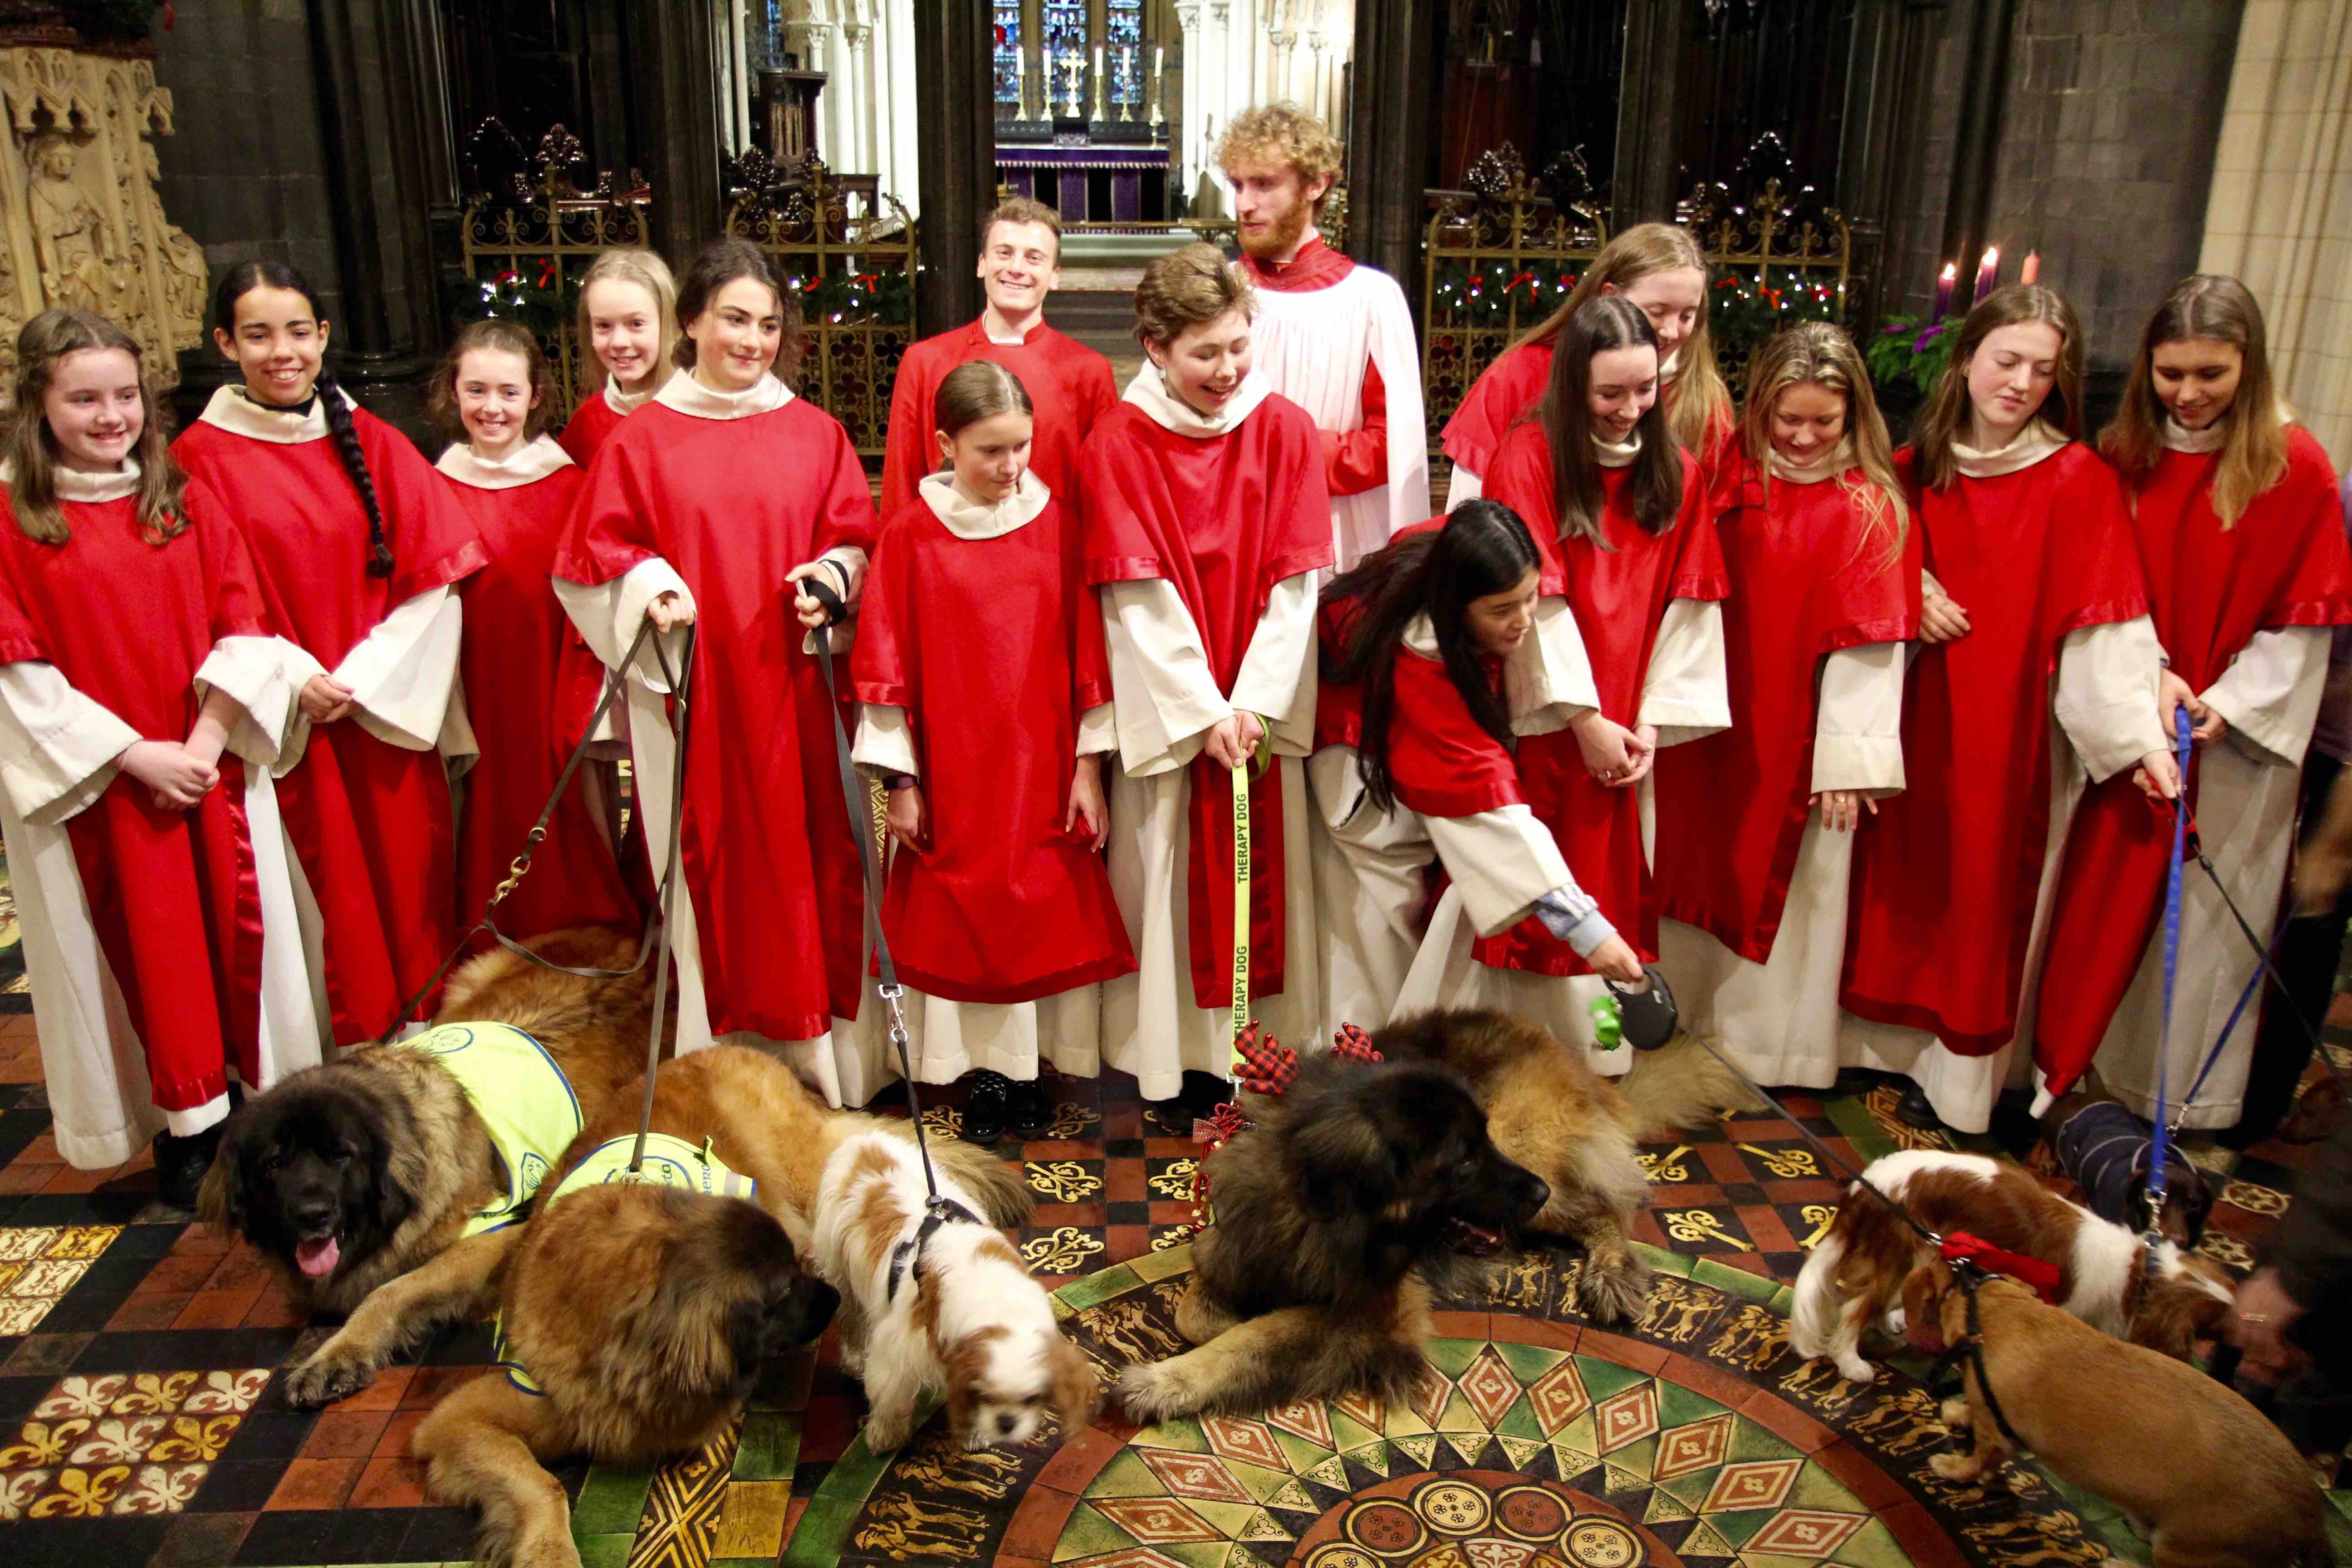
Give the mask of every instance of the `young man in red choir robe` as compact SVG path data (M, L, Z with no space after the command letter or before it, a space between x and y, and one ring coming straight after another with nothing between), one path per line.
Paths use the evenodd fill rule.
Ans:
M1903 716L1905 794L1887 802L1855 847L1839 1049L1850 1062L1908 1075L1918 1090L1905 1116L1985 1131L2021 1020L2032 1016L2031 984L2068 820L2084 785L2143 764L2168 795L2179 787L2157 710L2158 652L2124 499L2112 471L2078 440L2084 340L2071 308L2050 289L2021 284L1990 293L1962 321L1950 366L1920 420L1916 443L1898 456L1923 540L1922 649L1909 668Z
M1232 185L1242 257L1238 265L1256 288L1260 311L1254 324L1255 361L1272 389L1305 409L1317 425L1323 452L1337 565L1344 571L1401 530L1428 517L1430 501L1420 367L1413 327L1403 294L1395 280L1328 247L1316 229L1317 218L1340 171L1340 145L1325 125L1293 104L1276 104L1245 110L1233 119L1219 142L1216 158Z
M989 213L977 268L988 301L980 318L965 326L919 341L906 350L894 384L878 515L892 518L917 499L919 481L940 468L931 414L940 384L958 365L978 359L1000 363L1018 376L1035 406L1031 467L1051 493L1075 507L1079 449L1095 423L1117 403L1118 394L1108 360L1045 323L1045 302L1056 286L1061 220L1054 209L1029 198L1012 198Z
M862 1104L889 1079L883 1043L856 1026L864 970L861 867L835 759L834 713L805 631L825 618L800 580L820 572L845 602L859 596L876 526L869 489L846 432L774 374L781 353L801 342L797 310L764 252L739 238L707 246L680 285L681 370L599 448L552 564L555 590L576 626L607 665L618 668L648 619L678 656L686 624L695 625L690 742L682 803L673 797L674 754L663 676L649 648L627 668L634 769L652 856L665 858L674 811L684 811L681 874L669 939L678 980L678 1050L690 1051L722 1038L774 1048L833 1104Z
M2200 837L2231 898L2267 942L2292 846L2303 763L2326 685L2333 626L2352 622L2352 554L2346 546L2333 468L2317 440L2276 400L2260 308L2243 283L2222 276L2193 276L2177 284L2150 319L2121 411L2100 445L2123 475L2158 637L2169 663L2160 679L2164 716L2184 706L2194 721L2195 751L2187 792ZM2215 886L2198 874L2186 880L2168 1059L2158 1064L2163 1028L2162 925L2170 814L2150 810L2132 777L2118 775L2090 790L2070 829L2036 1023L2034 1051L2045 1096L2063 1094L2095 1058L2103 1083L2138 1112L2152 1116L2159 1081L2179 1109L2257 963ZM2252 1059L2255 1017L2241 1020L2184 1115L2186 1127L2226 1127L2237 1121Z
M1250 776L1249 984L1257 1019L1280 1038L1312 1042L1323 1032L1303 764L1314 734L1314 589L1332 556L1321 454L1311 420L1251 369L1251 286L1211 246L1192 245L1154 260L1137 292L1138 331L1149 361L1087 444L1082 485L1086 571L1103 604L1122 769L1112 783L1110 876L1140 969L1106 983L1103 1059L1135 1075L1147 1100L1176 1098L1188 1073L1223 1080L1231 1064L1230 1006L1235 931L1233 769L1270 751L1272 762Z

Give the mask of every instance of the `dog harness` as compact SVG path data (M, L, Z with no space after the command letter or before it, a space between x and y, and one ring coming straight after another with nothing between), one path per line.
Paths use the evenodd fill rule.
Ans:
M516 1222L537 1192L555 1161L583 1127L579 1103L565 1076L543 1046L525 1031L497 1023L442 1025L399 1043L402 1048L427 1051L457 1080L488 1132L507 1174L507 1192L471 1217L461 1235L475 1236Z
M919 1282L922 1277L920 1253L933 1235L947 1223L983 1224L980 1217L956 1201L940 1195L928 1201L925 1216L913 1233L897 1244L891 1254L885 1300L893 1300L910 1270Z
M648 1133L642 1165L635 1174L628 1170L636 1142L635 1133L612 1139L597 1146L551 1189L541 1209L541 1215L568 1195L593 1187L609 1184L645 1184L713 1195L749 1200L754 1195L755 1181L732 1171L714 1155L709 1140L699 1147L668 1134ZM543 1396L544 1391L509 1352L500 1320L493 1325L496 1336L493 1361L505 1370L509 1383L522 1393Z

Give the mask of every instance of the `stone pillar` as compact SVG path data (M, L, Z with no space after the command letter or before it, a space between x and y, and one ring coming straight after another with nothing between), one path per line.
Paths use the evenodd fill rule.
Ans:
M652 222L654 246L681 272L702 245L720 233L722 222L719 167L719 121L710 11L701 0L646 0L630 7L635 27L635 56L649 147L643 171L653 188Z
M1356 11L1353 58L1359 65L1349 118L1349 219L1348 250L1356 258L1390 273L1417 300L1424 190L1432 149L1429 93L1436 0L1390 0L1389 4L1359 5Z
M1181 182L1175 187L1190 201L1196 184L1202 136L1202 110L1206 68L1206 47L1202 0L1180 0L1175 11L1180 29L1178 51L1181 98L1173 130L1171 180Z
M864 16L856 14L853 1L853 15L845 16L841 27L842 50L845 65L843 82L847 90L841 108L847 134L843 160L834 167L863 174L874 172L877 166L871 50L868 47L874 31Z
M912 215L919 212L919 175L918 153L920 140L915 39L914 0L887 0L887 23L883 30L884 48L882 78L888 87L886 165L876 172L881 175L883 191L896 197ZM990 142L993 139L992 100Z
M992 15L988 0L929 0L915 8L918 91L925 107L919 149L922 271L917 279L918 330L931 334L976 317L982 307L981 288L972 264L979 248L978 221L994 201L994 109L989 66L992 54Z

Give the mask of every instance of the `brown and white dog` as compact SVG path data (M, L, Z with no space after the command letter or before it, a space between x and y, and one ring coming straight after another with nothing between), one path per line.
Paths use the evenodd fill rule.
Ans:
M2199 1339L2211 1339L2225 1321L2233 1292L2221 1266L2164 1241L2157 1247L2153 1278L2141 1237L2045 1189L2030 1173L1983 1155L1912 1149L1871 1163L1863 1177L1937 1235L1968 1232L2000 1249L2050 1263L2060 1270L2059 1305L2096 1330L2185 1361ZM1850 1188L1826 1235L1809 1257L1797 1282L1789 1333L1792 1348L1807 1357L1831 1356L1847 1379L1869 1382L1876 1370L1859 1352L1863 1334L1898 1304L1905 1281L1935 1250L1883 1204L1857 1188Z
M2331 1562L2319 1490L2293 1444L2244 1399L2189 1364L2104 1335L2011 1280L1993 1277L1976 1288L1976 1321L1983 1374L1971 1358L1962 1360L1965 1398L1945 1403L1946 1424L1971 1429L1971 1452L1935 1454L1928 1462L1938 1476L1954 1482L1975 1481L2010 1448L2000 1421L2052 1474L2114 1502L2151 1542L2154 1568L2318 1568ZM1914 1270L1901 1289L1907 1321L1935 1326L1945 1343L1958 1343L1969 1331L1969 1306L1948 1265L1939 1259Z
M980 1217L982 1206L944 1168L936 1172L939 1193L955 1209L943 1220L929 1214L924 1170L915 1146L886 1132L865 1132L845 1141L826 1162L814 1219L817 1270L845 1294L838 1320L844 1368L863 1377L870 1405L864 1430L867 1447L877 1454L902 1447L911 1434L918 1400L926 1393L944 1394L951 1436L965 1450L1029 1442L1050 1410L1066 1440L1087 1424L1097 1395L1094 1373L1085 1355L1059 1331L1049 1298L1005 1237Z

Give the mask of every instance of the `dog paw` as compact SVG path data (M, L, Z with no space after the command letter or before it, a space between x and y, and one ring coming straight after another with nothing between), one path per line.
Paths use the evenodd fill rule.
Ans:
M1940 1418L1948 1430L1968 1430L1971 1424L1967 1402L1964 1397L1953 1396L1943 1401L1939 1410Z
M1972 1454L1939 1453L1929 1457L1929 1468L1938 1477L1948 1480L1963 1482L1975 1479L1980 1472L1981 1466Z
M1585 1315L1602 1324L1621 1324L1640 1316L1645 1306L1651 1278L1649 1268L1629 1258L1618 1266L1597 1269L1588 1258L1578 1281L1577 1293L1580 1305Z
M1167 1363L1129 1366L1121 1373L1115 1387L1115 1397L1131 1418L1148 1425L1191 1414L1197 1408L1197 1402L1189 1399L1180 1376L1171 1372Z
M285 1400L292 1408L306 1409L329 1405L360 1392L373 1382L376 1369L367 1358L353 1352L339 1351L332 1342L287 1375L282 1384Z
M863 1429L863 1435L869 1452L877 1455L893 1452L903 1447L911 1436L912 1419L904 1415L886 1416L877 1413L868 1415Z
M583 1560L567 1529L561 1532L548 1532L521 1542L507 1561L513 1568L582 1568Z
M1874 1382L1879 1373L1874 1364L1858 1355L1839 1357L1836 1363L1841 1377L1851 1382L1865 1384Z

